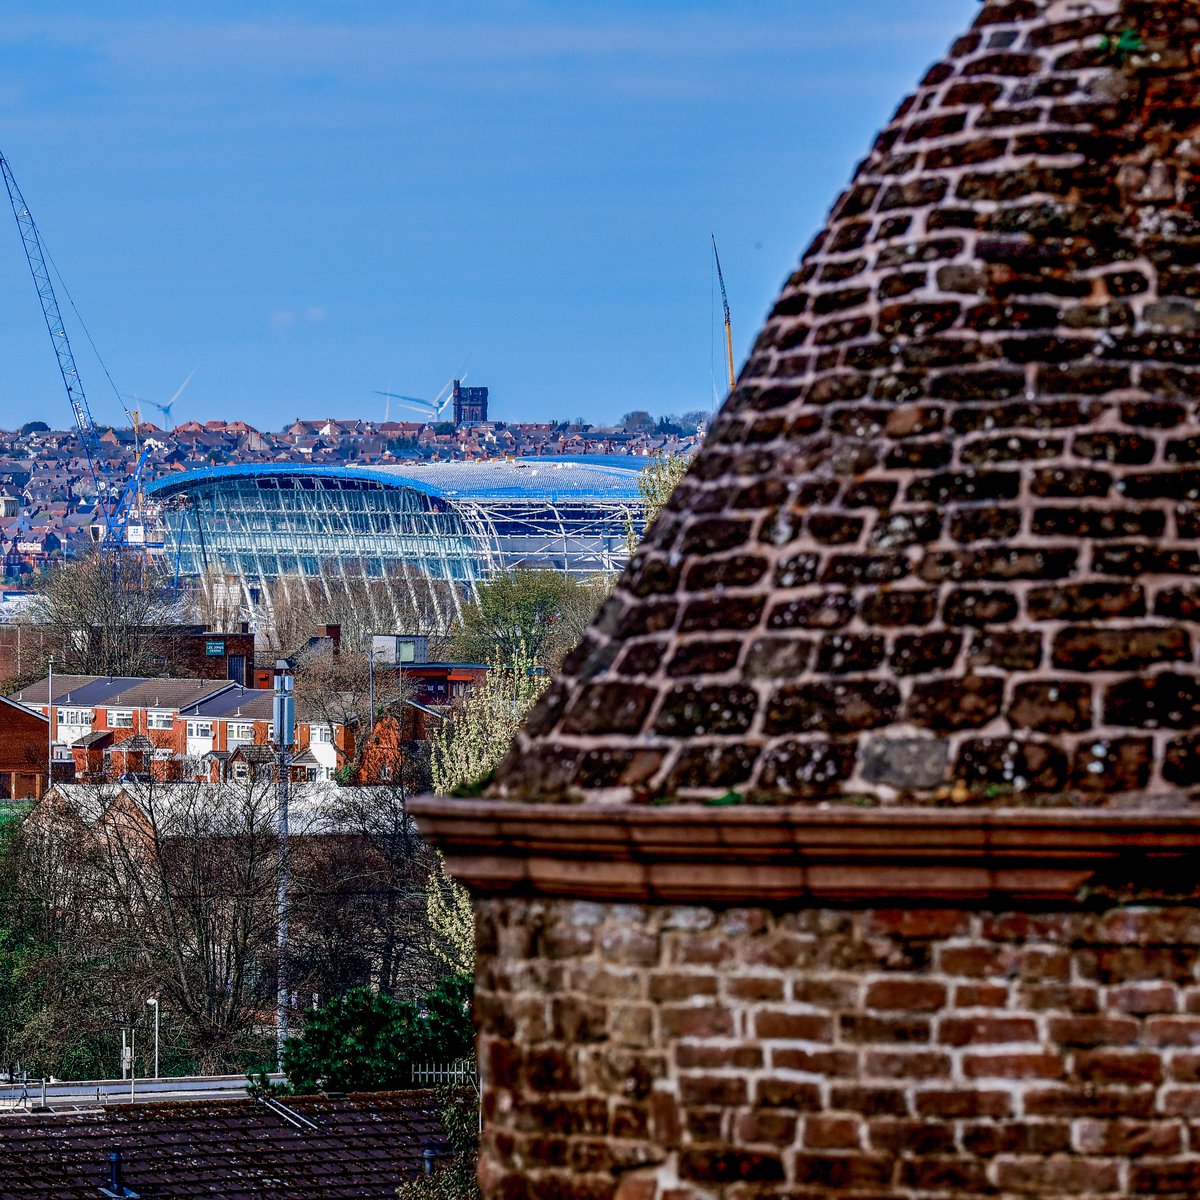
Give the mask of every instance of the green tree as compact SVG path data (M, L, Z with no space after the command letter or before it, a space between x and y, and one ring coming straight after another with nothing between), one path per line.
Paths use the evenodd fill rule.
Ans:
M467 975L445 977L418 1003L393 999L365 987L355 988L307 1013L303 1034L287 1039L283 1066L292 1091L301 1094L319 1089L342 1091L392 1090L409 1086L413 1062L444 1062L468 1057L473 1053L474 1035L470 1012L473 980Z
M612 580L603 575L580 579L559 571L525 568L498 573L479 586L475 600L466 607L453 632L450 650L462 661L486 663L496 659L508 664L527 654L540 669L555 671L586 630L600 604L611 591Z
M544 691L550 679L539 672L531 655L518 643L514 657L507 660L498 656L492 659L487 675L453 711L449 719L441 724L435 732L430 746L430 771L433 791L444 795L476 788L486 781L499 762L532 704Z
M451 1154L437 1162L431 1173L404 1182L396 1189L397 1200L478 1200L480 1195L476 1178L479 1135L479 1096L476 1089L444 1086L438 1089L442 1123Z
M657 450L650 455L646 464L638 474L637 485L643 504L643 529L649 529L690 467L694 454L681 455L669 454ZM637 540L631 527L629 533L631 553Z

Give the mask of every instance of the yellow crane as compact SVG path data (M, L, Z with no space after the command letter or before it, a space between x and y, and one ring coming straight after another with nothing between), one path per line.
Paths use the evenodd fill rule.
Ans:
M723 306L724 327L729 389L733 390L736 382L735 377L730 309L715 240L715 233L710 234Z

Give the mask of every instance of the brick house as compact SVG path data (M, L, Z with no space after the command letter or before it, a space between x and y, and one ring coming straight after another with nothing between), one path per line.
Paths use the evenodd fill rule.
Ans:
M247 688L227 680L118 678L55 675L53 695L48 698L48 680L43 679L14 694L9 701L55 721L56 741L70 748L78 780L117 779L124 773L150 773L157 778L220 778L231 755L241 746L268 747L275 737L272 721L273 694L269 691ZM300 778L331 779L341 761L353 753L353 733L341 724L329 724L306 710L302 700L297 702L296 741L293 766Z
M37 799L46 788L48 768L47 762L49 725L45 716L31 711L20 704L0 696L0 799Z
M698 458L480 800L421 800L412 809L477 898L477 993L485 1117L482 1194L625 1200L1200 1196L1194 1137L1200 1106L1200 396L1200 20L1192 4L987 0L970 30L897 110L784 288Z

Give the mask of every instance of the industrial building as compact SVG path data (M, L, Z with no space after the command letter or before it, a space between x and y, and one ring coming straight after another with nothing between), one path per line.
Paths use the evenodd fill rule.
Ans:
M167 476L147 486L148 498L160 502L167 533L167 556L181 577L215 573L241 580L247 587L282 576L384 578L403 568L415 568L429 578L452 582L463 595L495 571L522 566L556 569L579 575L621 569L627 556L627 534L631 525L640 531L642 506L637 486L638 468L625 459L598 458L581 461L545 458L336 467L283 464L220 466Z

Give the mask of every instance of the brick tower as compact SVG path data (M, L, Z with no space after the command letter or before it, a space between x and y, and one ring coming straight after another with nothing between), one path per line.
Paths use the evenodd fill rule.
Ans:
M487 1127L482 1177L488 1199L665 1200L1200 1195L1200 816L1200 6L1183 0L991 1L885 128L782 293L698 460L481 801L422 801L418 815L480 897L478 999Z

